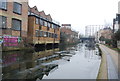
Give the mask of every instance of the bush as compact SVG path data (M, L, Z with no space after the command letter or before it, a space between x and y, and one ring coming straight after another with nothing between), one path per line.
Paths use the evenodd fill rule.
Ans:
M103 57L102 56L102 52L98 44L96 44L96 48L97 47L99 52L99 56Z
M120 29L118 29L118 30L115 34L115 38L118 40L120 40Z
M105 43L109 45L113 44L112 43L112 40L110 39L105 39Z

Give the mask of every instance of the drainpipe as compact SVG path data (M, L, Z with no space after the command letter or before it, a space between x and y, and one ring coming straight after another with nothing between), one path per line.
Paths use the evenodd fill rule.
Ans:
M38 19L39 27L39 32L40 30L40 25L41 27L40 22L40 14ZM39 37L41 36L38 36L38 45L39 43ZM39 33L40 35L40 32Z
M115 23L116 19L113 19L113 34L115 31Z

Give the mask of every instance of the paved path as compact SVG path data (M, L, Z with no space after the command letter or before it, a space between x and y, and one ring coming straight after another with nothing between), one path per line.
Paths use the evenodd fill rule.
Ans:
M108 75L108 79L118 79L118 52L115 51L103 45L100 45L100 47L103 53L106 54L107 63Z

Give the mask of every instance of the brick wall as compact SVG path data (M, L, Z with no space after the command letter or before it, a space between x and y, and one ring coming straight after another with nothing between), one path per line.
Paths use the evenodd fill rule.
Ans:
M7 17L7 28L11 28L10 29L12 28L12 23L11 25L12 21L12 18L18 19L22 21L22 31L24 31L24 34L23 32L22 37L27 37L27 27L28 23L27 25L28 19L28 2L17 2L21 4L22 4L22 14L20 15L13 13L13 2L11 1L12 2L8 2L7 5L7 10L5 11L6 10L1 10L0 8L0 12L3 12L1 13L0 14L1 15ZM11 35L14 36L20 36L20 32L19 34L20 31L19 31L12 30L12 31ZM9 35L9 34L10 33L6 34ZM15 34L15 32L16 32L16 33ZM17 33L18 32L18 35ZM4 33L3 32L3 34L4 34Z

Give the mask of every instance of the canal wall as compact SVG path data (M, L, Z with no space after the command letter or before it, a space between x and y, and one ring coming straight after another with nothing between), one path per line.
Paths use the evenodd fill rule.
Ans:
M59 42L55 42L57 41L53 42L49 43L49 42L42 43L30 44L27 38L19 37L18 36L4 35L5 36L0 36L0 46L2 49L0 51L14 51L27 50L31 50L32 48L32 50L37 47L37 48L41 48L39 49L43 48L45 49L48 48L46 49L58 48L59 44Z
M0 50L0 51L4 52L11 51L29 51L30 50L31 51L35 49L31 47L5 47Z
M108 74L107 69L107 60L106 56L102 51L100 44L99 45L99 46L101 50L102 54L101 58L101 62L99 72L97 78L98 79L108 79L108 75L107 72Z
M53 43L47 44L42 44L28 45L29 44L23 45L23 43L19 43L19 45L17 46L4 46L2 45L4 44L0 45L2 47L1 51L5 52L3 51L18 51L31 50L36 50L40 51L46 49L52 49L60 47L59 46L59 44L57 43L51 44Z
M1 36L0 39L0 45L2 49L0 50L3 51L11 51L16 50L14 51L19 50L26 50L30 49L31 51L32 47L28 46L27 42L26 44L26 40L23 36L23 39L22 37L7 35L3 35L5 36Z

